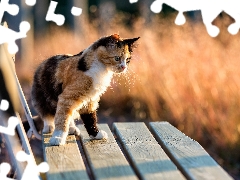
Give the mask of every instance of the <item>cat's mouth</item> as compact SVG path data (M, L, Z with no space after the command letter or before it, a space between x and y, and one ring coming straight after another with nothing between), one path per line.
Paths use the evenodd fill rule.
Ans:
M117 72L115 73L125 73L127 70L127 66L120 66L117 68Z
M113 66L112 68L111 66L111 71L117 74L121 73L125 73L127 71L128 67L126 66Z

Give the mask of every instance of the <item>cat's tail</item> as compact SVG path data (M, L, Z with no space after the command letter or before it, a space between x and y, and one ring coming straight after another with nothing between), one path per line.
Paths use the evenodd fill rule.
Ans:
M40 134L41 130L42 131L44 124L43 125L43 121L39 116L35 116L32 118L35 126L38 133ZM23 124L25 130L27 133L30 128L30 126L28 122L28 121L24 121Z

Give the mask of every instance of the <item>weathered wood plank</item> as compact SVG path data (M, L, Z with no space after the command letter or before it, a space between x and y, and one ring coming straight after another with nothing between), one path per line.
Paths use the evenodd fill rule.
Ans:
M175 163L185 176L189 179L198 179L200 180L205 179L205 180L209 179L214 180L212 179L221 180L219 179L225 180L232 179L213 159L202 147L199 143L193 140L171 125L167 122L150 122L150 129L156 137L156 138L169 156Z
M154 138L148 129L145 124L140 122L141 123L114 123L114 131L119 139L129 158L129 160L135 169L140 179L150 179L154 180L159 179L169 179L176 180L185 179L185 178L165 153L161 147L158 143Z
M91 171L95 179L113 179L124 180L129 179L133 180L137 178L135 174L127 161L117 143L108 126L109 125L103 124L99 124L99 128L107 132L108 134L108 139L106 140L90 140L89 136L85 129L83 125L78 126L81 132L81 135L82 145L86 155Z
M90 178L88 176L87 174L85 166L81 155L74 135L69 135L67 138L67 142L65 145L61 146L50 146L49 141L51 134L43 134L44 159L46 160L49 165L50 169L48 173L47 174L47 179L50 180L71 180L82 179L86 180Z

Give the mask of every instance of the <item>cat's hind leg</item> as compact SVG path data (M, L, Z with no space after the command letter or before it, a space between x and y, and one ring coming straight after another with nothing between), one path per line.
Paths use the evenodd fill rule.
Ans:
M54 120L54 116L49 116L51 115L47 116L46 116L42 118L44 123L44 127L43 128L42 133L50 133L54 131L55 127Z
M107 139L108 137L107 133L105 131L101 130L98 129L97 124L97 118L96 111L92 111L94 112L81 114L81 118L88 133L91 139Z
M69 130L68 134L79 136L80 136L80 131L76 126L74 120L74 118L72 118L71 122L70 120Z

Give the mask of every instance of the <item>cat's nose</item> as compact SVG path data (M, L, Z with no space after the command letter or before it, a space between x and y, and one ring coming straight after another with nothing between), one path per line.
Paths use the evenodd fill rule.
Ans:
M123 70L127 67L125 65L121 65L122 70Z

